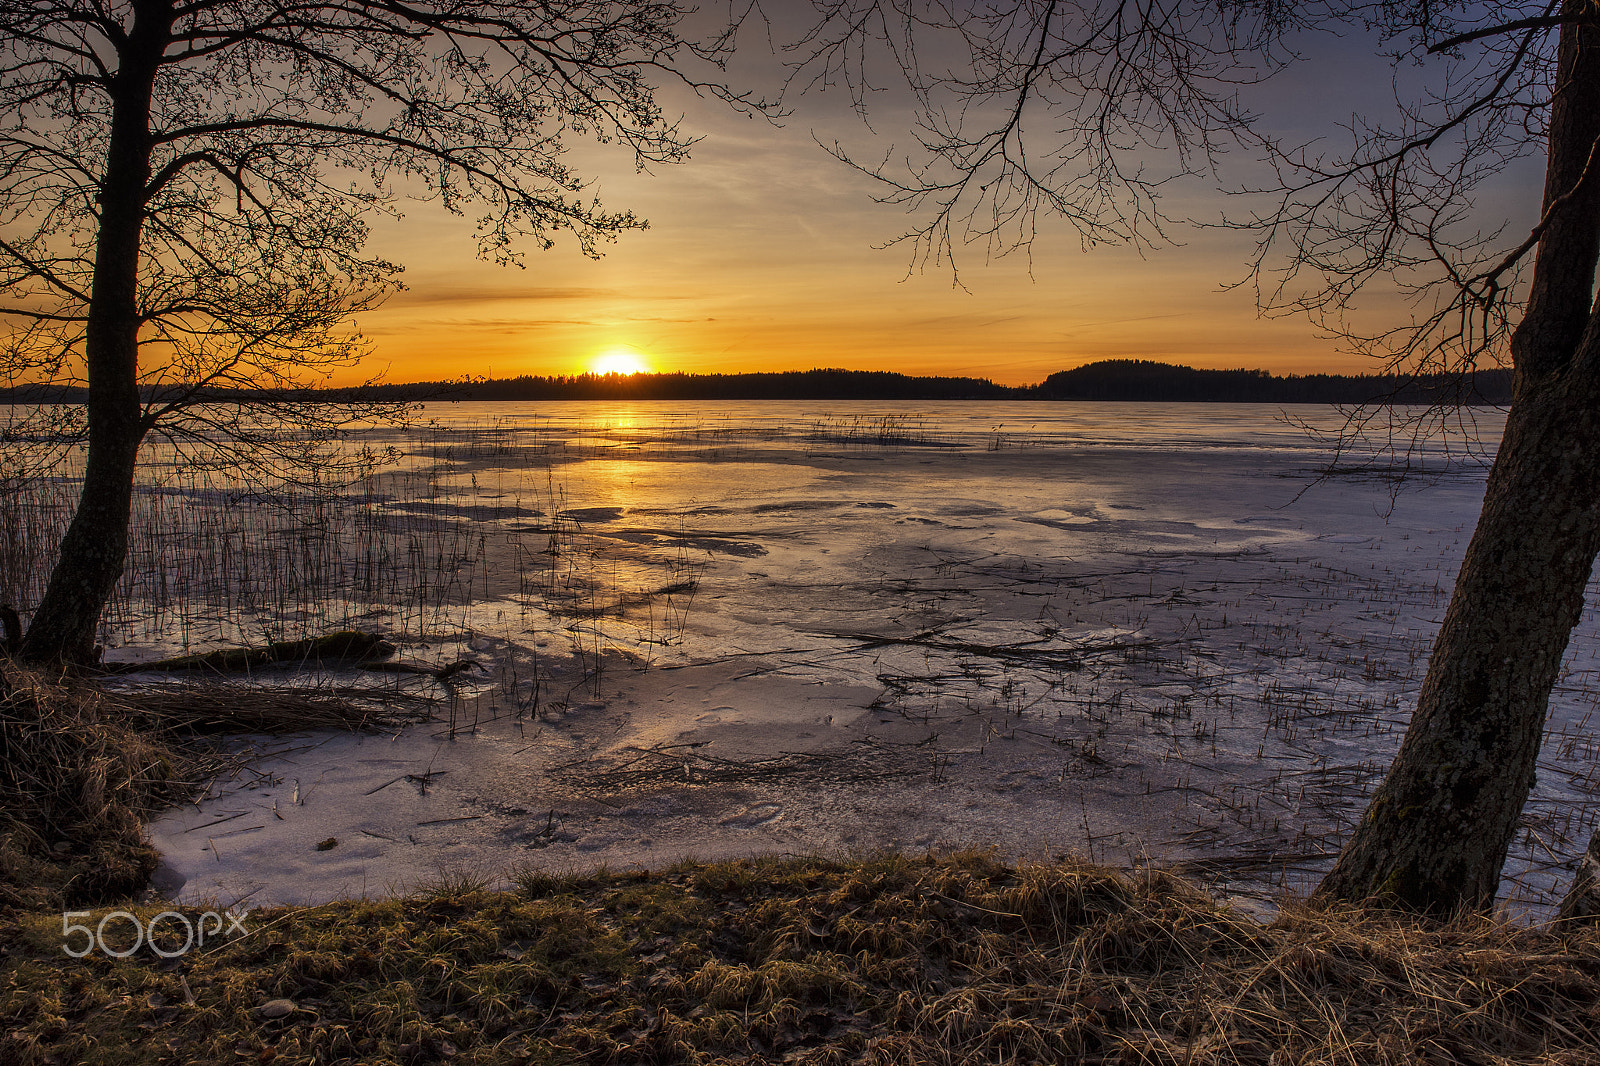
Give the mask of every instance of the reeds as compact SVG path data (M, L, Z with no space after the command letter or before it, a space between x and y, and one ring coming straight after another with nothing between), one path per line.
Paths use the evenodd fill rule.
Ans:
M584 509L568 498L556 478L551 459L574 457L532 429L496 421L486 425L418 430L399 464L349 485L319 484L315 477L273 488L243 483L230 471L191 467L154 449L136 484L127 567L101 618L100 639L108 660L126 661L125 647L171 654L228 646L259 646L349 629L376 631L403 645L425 645L447 662L465 655L474 634L492 633L514 645L561 625L591 677L611 652L624 647L640 661L680 636L695 586L696 562L681 545L630 545L584 530ZM0 495L0 599L26 612L38 600L75 502L77 483L68 464L56 475L13 480Z
M933 436L925 415L896 413L871 416L829 416L813 423L809 433L811 439L820 442L888 448L918 447L957 448L967 445Z

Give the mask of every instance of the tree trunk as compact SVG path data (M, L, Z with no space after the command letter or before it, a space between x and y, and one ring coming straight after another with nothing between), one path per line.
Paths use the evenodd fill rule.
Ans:
M1511 342L1517 379L1505 433L1488 481L1482 514L1466 553L1408 732L1392 767L1314 899L1356 901L1375 899L1432 914L1489 907L1494 900L1506 854L1534 779L1548 702L1572 629L1579 619L1600 536L1600 324L1591 305L1600 232L1600 178L1591 178L1587 166L1600 134L1600 28L1563 26L1545 186L1546 227L1541 235L1527 311Z
M23 643L21 657L32 662L91 662L99 618L124 568L136 458L145 429L138 390L139 276L141 235L152 147L149 125L155 76L170 35L173 15L167 0L136 2L133 26L120 47L112 94L112 125L99 199L100 218L86 334L88 449L79 506L61 544L57 561Z
M1411 723L1396 759L1333 870L1317 889L1316 897L1358 900L1374 897L1416 910L1446 913L1461 907L1486 908L1494 900L1505 856L1532 785L1551 690L1573 627L1581 615L1583 597L1600 539L1595 509L1597 479L1600 475L1600 392L1590 374L1575 382L1559 380L1518 392L1489 483L1482 515L1467 551Z

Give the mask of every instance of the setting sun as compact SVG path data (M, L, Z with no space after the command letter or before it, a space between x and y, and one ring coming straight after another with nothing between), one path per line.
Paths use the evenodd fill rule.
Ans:
M627 348L613 348L605 351L596 356L591 365L590 372L599 375L615 374L620 375L628 375L651 372L652 368L637 352Z

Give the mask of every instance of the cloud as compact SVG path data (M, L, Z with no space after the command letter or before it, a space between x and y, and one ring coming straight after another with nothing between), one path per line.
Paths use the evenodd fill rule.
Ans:
M518 301L616 299L628 295L613 289L570 287L510 288L494 289L456 287L428 285L424 288L411 288L393 297L388 301L389 305L422 306L441 304Z
M482 331L507 332L524 332L541 328L577 327L588 328L604 327L605 323L585 318L552 318L540 319L516 317L457 317L407 320L402 324L388 324L378 315L370 315L362 319L362 332L369 336L386 335L414 335L420 330L439 330L458 336L463 333Z

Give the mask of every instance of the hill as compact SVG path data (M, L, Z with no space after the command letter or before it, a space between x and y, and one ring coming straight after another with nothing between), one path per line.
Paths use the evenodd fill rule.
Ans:
M1141 360L1104 360L1050 375L1037 389L1041 399L1084 400L1367 404L1372 403L1433 403L1508 404L1511 394L1511 370L1478 371L1470 375L1344 375L1324 374L1275 376L1261 370L1208 370Z

